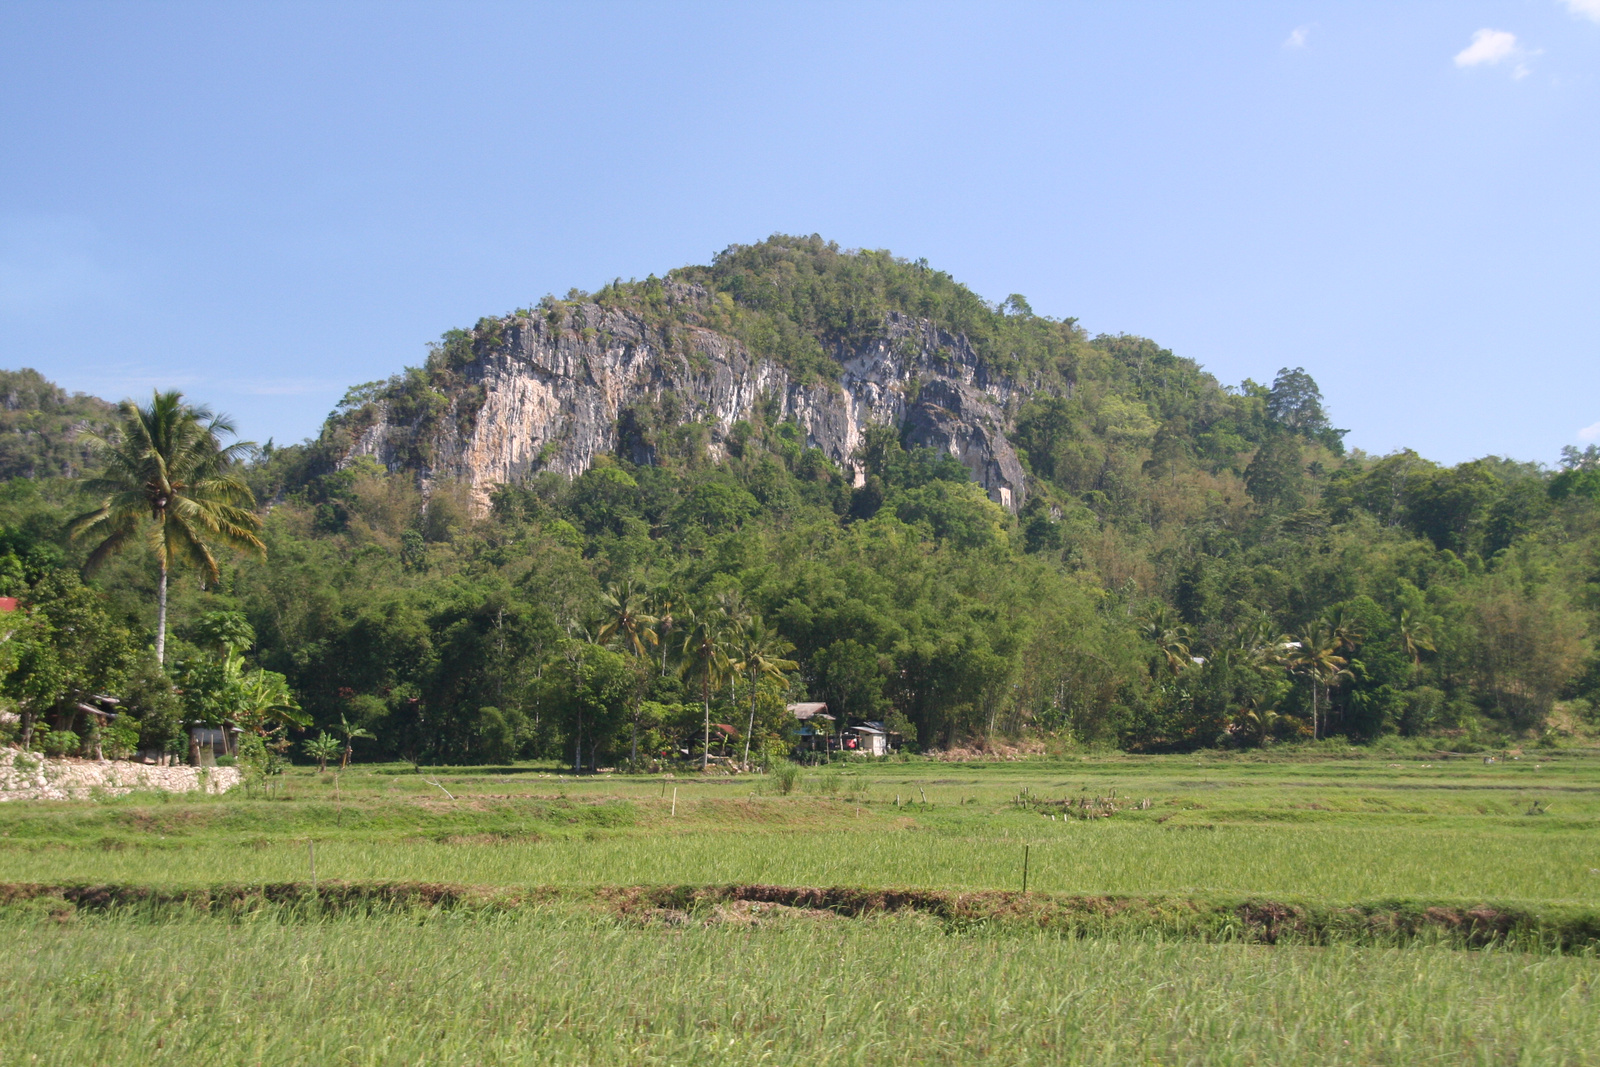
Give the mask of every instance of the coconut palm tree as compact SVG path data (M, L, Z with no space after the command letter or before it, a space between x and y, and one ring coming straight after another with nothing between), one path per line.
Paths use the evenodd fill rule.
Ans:
M729 625L726 615L718 609L687 612L683 621L682 672L686 678L699 684L704 710L704 742L702 770L709 768L709 694L727 674L729 663L726 648Z
M1324 692L1352 676L1347 669L1348 659L1338 654L1347 649L1347 637L1336 627L1323 620L1319 620L1306 627L1291 645L1285 658L1285 664L1292 673L1298 673L1311 682L1313 702L1312 714L1313 740L1319 738L1319 693Z
M730 655L733 669L744 675L748 683L750 696L750 710L748 727L745 736L743 766L748 770L751 737L753 733L758 685L763 678L782 681L786 671L798 670L798 664L784 657L796 647L776 632L768 628L764 620L757 616L739 629L734 638Z
M1141 620L1140 632L1150 639L1164 658L1167 666L1175 676L1191 664L1190 633L1189 628L1174 618L1163 604Z
M103 436L89 436L107 465L100 476L84 482L86 490L102 497L100 507L73 520L68 527L73 539L91 533L102 538L85 561L85 571L91 573L143 531L159 565L156 651L158 662L164 662L169 572L180 560L188 560L200 570L203 584L221 580L216 555L218 548L231 547L265 554L251 492L238 472L239 463L254 447L246 441L224 446L220 438L236 434L228 418L184 403L180 392L156 392L148 407L123 401L120 424Z
M1258 672L1264 673L1282 664L1284 652L1289 651L1293 638L1278 631L1273 625L1270 618L1264 612L1257 617L1242 624L1233 634L1233 646L1240 664Z
M647 597L630 581L624 581L607 587L601 598L604 620L597 633L597 643L605 644L614 641L641 658L646 656L645 646L658 644L659 639L653 627L659 620L647 610Z
M1414 675L1420 668L1421 656L1422 651L1432 652L1436 651L1432 630L1426 618L1420 618L1409 608L1402 608L1398 614L1397 629L1403 651L1412 659Z
M675 622L672 611L675 599L673 595L658 589L645 599L645 606L655 620L653 627L661 651L660 674L663 678L666 674L669 645Z
M1254 697L1243 702L1234 718L1234 726L1246 737L1258 744L1265 744L1270 737L1273 729L1279 718L1275 710L1258 702Z
M649 667L645 646L658 644L660 640L654 628L658 621L654 615L648 613L649 598L629 580L608 587L602 596L602 608L605 618L597 634L598 643L616 642L635 655L648 671ZM630 766L636 768L638 760L638 735L641 694L634 692L630 749Z

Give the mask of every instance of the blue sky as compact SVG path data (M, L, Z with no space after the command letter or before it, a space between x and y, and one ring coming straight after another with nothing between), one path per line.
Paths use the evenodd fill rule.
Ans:
M345 388L420 362L430 338L553 293L666 270L781 230L928 259L993 300L1020 291L1039 313L1077 317L1090 331L1146 334L1232 383L1302 364L1316 377L1351 445L1378 453L1409 446L1447 463L1493 453L1553 463L1563 445L1600 440L1600 0L1425 3L795 4L4 3L0 20L0 366L33 366L68 387L117 398L171 385L234 415L248 438L311 436Z

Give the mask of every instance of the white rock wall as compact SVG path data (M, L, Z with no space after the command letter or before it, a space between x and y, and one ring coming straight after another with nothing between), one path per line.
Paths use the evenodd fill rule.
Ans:
M12 748L0 749L0 801L79 799L99 795L119 796L137 790L157 790L180 793L202 790L216 795L225 792L242 782L241 772L235 767L196 768L184 766L166 767L123 761L102 761L71 759L48 759Z
M922 320L891 314L882 339L845 354L839 381L798 383L772 361L754 358L738 341L710 330L686 326L667 339L627 312L587 305L580 309L585 328L555 327L542 317L505 319L502 344L463 369L484 393L469 432L461 433L449 418L432 442L433 464L423 477L464 478L473 488L480 509L496 485L515 482L537 469L573 477L588 469L597 455L617 447L617 419L624 406L675 397L683 418L710 424L712 456L721 456L728 431L769 395L806 430L808 441L850 474L866 425L907 425L914 443L946 450L965 464L993 499L1014 510L1024 501L1024 473L1003 428L1018 386L1007 379L991 379L964 337L949 335ZM410 431L388 422L388 408L380 404L379 419L358 435L350 456L365 454L394 469L399 463L391 442ZM908 394L914 382L922 397Z

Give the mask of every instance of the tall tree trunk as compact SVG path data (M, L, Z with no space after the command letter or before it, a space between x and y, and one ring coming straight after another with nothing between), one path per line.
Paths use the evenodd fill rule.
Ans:
M158 625L156 639L156 648L158 664L164 666L164 653L167 625L168 583L168 567L164 552L160 559L160 573L158 589Z
M750 694L750 715L745 739L743 761L744 769L749 772L749 760L750 746L756 708L756 695L757 689L754 675L752 674Z
M574 765L574 774L581 774L582 766L581 755L582 751L581 734L581 711L580 709L577 719Z
M736 685L737 677L736 673L730 673L729 683L730 701L730 710L736 712L737 708L737 687ZM724 734L723 745L723 754L726 755L726 750L728 738Z
M702 687L704 707L704 743L702 765L703 773L709 770L709 673L704 678Z

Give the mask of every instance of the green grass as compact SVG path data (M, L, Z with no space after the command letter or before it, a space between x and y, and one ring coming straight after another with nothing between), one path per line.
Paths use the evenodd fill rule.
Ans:
M1584 1064L1600 1058L1599 965L1590 957L1436 949L1276 948L1125 939L1072 940L1039 933L951 933L917 916L848 921L798 917L649 928L552 909L502 917L227 923L202 919L166 925L110 919L33 927L0 958L0 1044L8 1062L274 1064L894 1064L989 1063L1400 1064Z
M339 778L295 770L264 796L152 797L0 805L0 883L119 884L141 907L68 906L61 893L11 887L0 911L0 1053L7 1062L760 1064L1037 1063L1600 1063L1595 932L1600 914L1600 754L1569 751L1486 764L1480 759L1362 754L1324 749L1285 757L1109 757L996 764L878 763L806 775L787 796L765 779L574 777L545 768L357 768ZM1023 849L1028 849L1030 899L990 893L959 914L931 906L852 917L777 907L730 888L695 893L670 886L835 886L951 893L1020 889ZM396 887L345 885L323 899L307 892L313 841L319 882L452 883L508 907L388 906ZM1262 905L1292 904L1313 934L1270 946L1227 942L1262 935L1234 921ZM1489 948L1449 924L1485 902L1522 925ZM302 883L232 896L207 894L223 883ZM212 909L138 894L195 889ZM1111 817L1079 820L1083 801L1113 797ZM618 895L597 886L655 887Z
M793 833L702 832L668 835L641 833L479 843L322 841L316 847L317 872L324 879L454 882L481 885L619 885L705 883L902 886L948 889L1019 889L1025 840L1030 843L1030 889L1075 893L1258 894L1298 899L1354 901L1391 897L1600 904L1600 842L1593 833L1546 833L1535 839L1517 833L1238 827L1192 833L1142 825L1074 824L1053 832L1014 837L937 834L908 830ZM305 843L244 841L173 848L102 851L92 847L0 852L0 881L145 883L169 885L304 880L310 876Z
M1259 894L1332 903L1397 897L1600 905L1600 758L1564 752L1555 763L1452 760L1277 762L1183 758L987 765L877 764L842 772L836 793L819 792L825 776L810 773L797 795L776 795L762 779L563 778L535 769L442 771L423 776L380 768L347 774L334 794L333 779L301 771L287 777L270 798L127 798L97 803L12 804L0 807L0 881L99 881L175 885L304 879L309 873L307 842L314 839L321 878L444 881L489 885L559 885L759 882L798 885L916 886L945 889L1014 889L1020 886L1023 845L1030 846L1030 888L1072 893ZM1124 810L1105 820L1052 819L1063 799L1116 795Z

